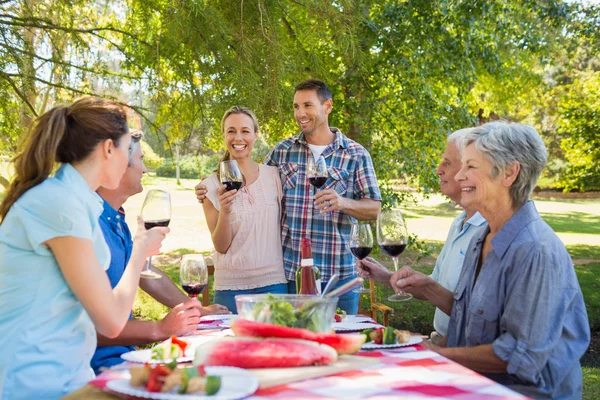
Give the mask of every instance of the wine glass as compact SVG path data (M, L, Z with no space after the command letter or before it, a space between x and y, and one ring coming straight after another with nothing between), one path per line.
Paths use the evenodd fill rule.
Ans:
M187 292L191 299L195 299L206 287L208 283L208 272L206 263L203 254L187 254L182 256L180 268L180 282L183 290Z
M352 253L360 260L362 260L368 256L372 250L373 244L373 239L371 227L368 223L353 223L352 225L350 237L350 248ZM362 293L360 294L370 293L370 289L364 288L364 281L360 287L353 290L355 292Z
M234 190L238 190L242 187L243 181L243 176L239 168L238 164L236 160L228 160L220 162L220 179L222 184L226 185L226 191Z
M398 257L406 248L408 241L408 235L405 223L400 210L395 209L382 211L378 214L377 223L377 240L380 247L385 253L392 257L395 271L398 271ZM400 292L389 297L388 300L396 302L410 300L413 296L409 293Z
M309 157L307 165L307 173L308 179L310 184L318 190L320 188L326 183L328 175L327 166L325 161L323 157L320 155L316 161L313 157Z
M169 192L157 189L153 189L148 191L142 207L141 216L144 222L145 227L147 230L157 226L168 227L171 217L171 202ZM142 271L140 277L148 279L160 279L162 276L151 270L152 262L152 257L150 256L147 261L146 268Z

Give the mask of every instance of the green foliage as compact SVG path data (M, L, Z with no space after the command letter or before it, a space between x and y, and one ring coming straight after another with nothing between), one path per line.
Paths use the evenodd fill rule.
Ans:
M162 164L164 163L164 159L156 154L147 142L141 140L141 145L144 157L144 163L147 168L152 169L158 168Z
M561 99L558 104L560 110L559 131L562 136L561 147L564 151L569 165L565 172L560 178L560 184L567 190L577 189L581 191L594 190L600 190L600 71L587 74L583 74L567 87L565 95Z
M520 92L519 101L524 102L542 85L540 70L548 61L553 50L562 43L564 30L575 9L562 2L515 2L498 0L476 4L416 0L403 2L342 0L334 3L312 0L301 2L263 2L195 1L179 2L130 0L126 28L147 42L161 44L154 47L140 47L134 39L125 39L125 48L131 53L124 65L132 71L153 71L149 82L157 112L155 123L164 127L170 138L186 139L202 135L202 146L217 150L222 146L217 122L225 109L235 104L247 105L256 111L269 144L294 134L297 129L292 119L291 103L294 85L310 77L322 78L334 91L334 109L329 122L364 145L371 153L387 199L391 202L404 200L390 189L389 180L401 178L425 191L438 187L434 171L448 132L476 123L475 114L483 92L497 104L515 104L514 91Z

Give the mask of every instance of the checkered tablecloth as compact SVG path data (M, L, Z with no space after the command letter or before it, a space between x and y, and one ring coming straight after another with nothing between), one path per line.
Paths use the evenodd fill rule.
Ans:
M379 358L379 363L361 369L344 372L334 375L259 390L248 399L254 400L321 399L413 399L422 398L468 400L482 399L489 400L526 399L527 398L446 358L421 346L417 345L386 351L362 351L357 355ZM121 379L123 371L111 370L104 372L90 384L103 389L108 380ZM223 336L226 332L201 330L196 332L197 335L214 335Z
M362 352L358 355L380 358L380 363L358 370L344 372L336 375L258 390L250 399L255 400L280 399L413 399L419 398L468 400L483 399L489 400L512 399L525 399L525 397L472 371L420 346L416 346L390 351Z

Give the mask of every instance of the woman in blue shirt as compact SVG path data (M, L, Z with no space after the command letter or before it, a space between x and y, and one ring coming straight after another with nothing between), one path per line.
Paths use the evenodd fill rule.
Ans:
M531 398L578 399L582 398L582 374L579 360L589 345L590 329L583 297L571 259L564 245L550 227L542 220L533 203L529 198L547 160L546 148L537 131L531 126L497 121L475 128L462 140L462 167L456 176L462 187L462 205L476 209L488 222L488 229L472 239L467 249L459 282L454 292L448 291L427 277L406 267L397 272L392 279L396 288L410 291L426 298L451 317L446 348L429 345L435 351Z
M110 253L102 234L98 220L103 208L101 199L95 192L98 187L116 188L127 166L130 137L124 110L115 102L89 97L78 100L68 107L57 107L40 116L26 136L14 161L15 177L0 206L0 317L0 398L5 399L58 398L81 387L94 376L89 365L96 346L95 328L107 337L116 337L126 323L135 295L141 270L147 257L158 252L168 228L154 228L147 231L139 223L129 267L117 287L113 290L104 271L110 260ZM56 163L61 164L54 176L49 177Z

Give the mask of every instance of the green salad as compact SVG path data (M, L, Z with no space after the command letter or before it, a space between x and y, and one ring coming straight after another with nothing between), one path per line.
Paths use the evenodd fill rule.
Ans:
M268 294L267 301L255 304L253 308L253 317L256 322L264 322L282 326L307 329L314 332L322 332L327 331L331 323L326 304L315 302L309 302L302 304L299 308L295 309L291 303L286 301L277 301L275 296Z

